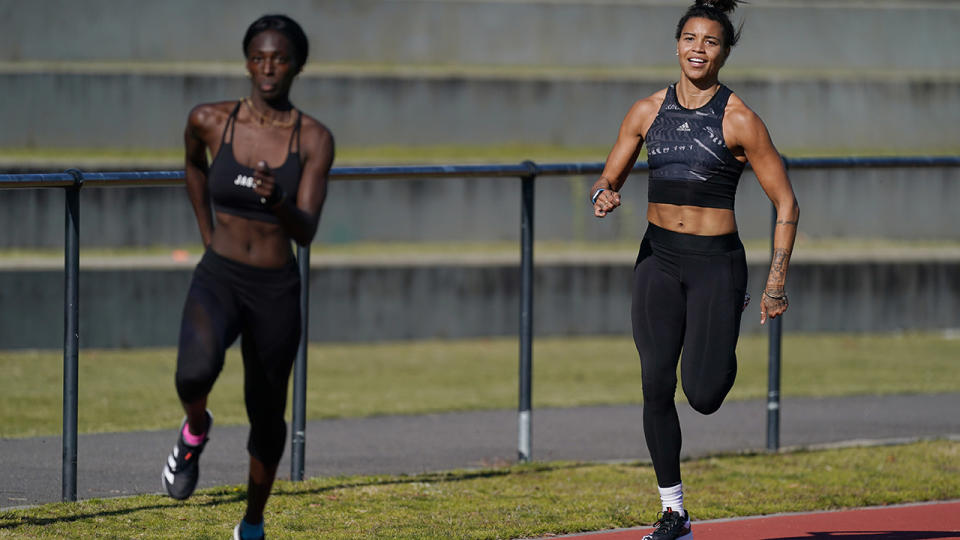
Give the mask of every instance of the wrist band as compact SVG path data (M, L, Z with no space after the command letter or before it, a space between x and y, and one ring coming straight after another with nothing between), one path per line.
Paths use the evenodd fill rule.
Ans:
M591 198L591 204L595 204L597 199L602 192L606 190L605 188L599 188L593 195Z
M769 298L776 300L787 300L787 294L785 293L781 295L777 296L778 295L773 295L764 290L762 294L766 296Z

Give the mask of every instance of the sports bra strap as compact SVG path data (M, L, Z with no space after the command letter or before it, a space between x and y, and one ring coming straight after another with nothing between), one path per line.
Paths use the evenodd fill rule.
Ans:
M225 124L221 139L221 145L226 144L226 136L228 128L230 129L230 143L231 145L234 137L234 131L238 112L242 103L242 100L238 101L236 105L228 117L226 124Z
M725 109L730 97L733 93L731 89L725 85L721 85L721 87L719 88L715 97L717 100L718 109L719 109L718 115L722 120L725 114Z
M299 153L300 145L300 136L302 113L298 108L297 111L297 118L288 145L288 153ZM293 150L294 144L294 139L296 139L296 151Z

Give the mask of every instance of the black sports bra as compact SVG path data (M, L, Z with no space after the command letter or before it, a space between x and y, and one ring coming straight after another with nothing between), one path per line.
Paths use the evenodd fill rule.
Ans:
M277 223L278 219L267 207L260 202L261 198L252 190L254 169L237 163L232 146L237 114L242 102L235 107L228 118L223 131L221 143L216 156L211 164L208 176L208 187L215 211L231 214L254 220ZM288 147L288 156L281 166L272 170L276 182L288 196L295 196L298 190L301 174L301 164L299 159L301 115L299 109ZM230 142L226 141L228 129L230 133ZM296 151L292 150L296 139Z
M733 210L737 186L745 164L736 159L725 144L722 125L725 108L732 91L722 84L707 104L697 109L686 109L679 104L676 95L675 85L670 85L657 116L646 134L649 170L648 202L728 209Z

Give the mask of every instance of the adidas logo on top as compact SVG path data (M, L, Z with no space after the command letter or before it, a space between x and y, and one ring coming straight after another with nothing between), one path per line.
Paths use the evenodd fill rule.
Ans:
M676 130L677 131L687 131L687 132L691 131L691 129L688 124L689 123L685 122L679 126Z

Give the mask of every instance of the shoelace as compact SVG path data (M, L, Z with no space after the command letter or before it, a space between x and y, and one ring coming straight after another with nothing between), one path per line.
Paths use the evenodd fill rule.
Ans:
M672 512L658 512L658 519L654 525L654 529L668 531L678 526L682 526L683 523L683 519L679 513L670 511Z

